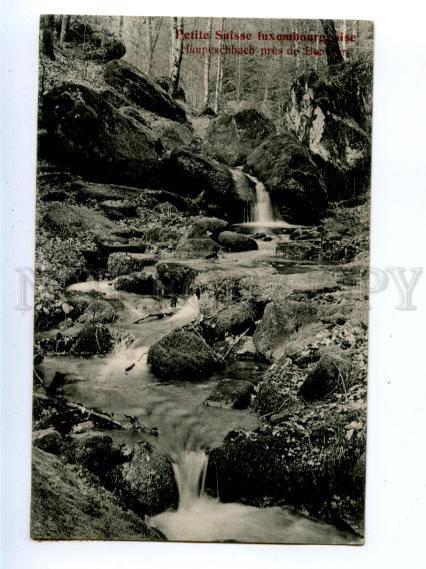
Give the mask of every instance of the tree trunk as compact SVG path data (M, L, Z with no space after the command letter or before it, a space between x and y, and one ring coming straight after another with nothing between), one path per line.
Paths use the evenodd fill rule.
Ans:
M220 100L222 92L223 67L223 60L221 52L219 52L217 70L216 80L215 95L214 110L216 114L219 112L220 104ZM225 19L222 19L221 31L223 32ZM219 44L219 51L222 47L223 41L221 37Z
M322 27L326 36L326 42L325 46L326 52L327 62L329 66L336 65L342 63L344 60L340 51L338 41L336 37L335 25L333 20L321 20Z
M179 85L181 63L182 59L183 51L183 39L182 34L177 35L178 30L183 30L184 23L182 17L174 17L173 20L174 38L175 38L173 54L172 60L171 79L170 94L171 92L172 97L175 97L177 93Z
M124 18L125 17L121 16L119 18L119 25L118 34L120 38L121 39L122 39L123 33Z
M59 43L61 45L63 45L67 40L69 32L70 22L70 16L68 15L63 15L62 17L60 34Z
M43 15L42 18L42 53L46 56L52 60L55 60L54 47L54 28L55 24L53 15Z
M209 19L208 30L209 35L208 46L208 50L209 50L206 54L205 58L204 75L204 96L203 105L205 109L209 107L210 103L210 97L209 82L211 62L211 55L210 51L211 43L212 27L213 19L211 18Z
M146 58L145 71L148 76L151 76L152 72L152 61L153 57L152 40L152 18L147 16L145 20L146 30Z

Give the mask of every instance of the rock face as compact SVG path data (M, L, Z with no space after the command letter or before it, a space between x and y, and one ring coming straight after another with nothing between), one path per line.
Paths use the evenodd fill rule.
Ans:
M138 183L156 180L158 151L161 149L151 130L123 114L107 102L93 89L77 83L65 83L44 94L42 104L43 125L48 133L40 142L40 155L45 155L59 164L67 165L80 174L89 174L103 180L120 183Z
M204 403L205 406L238 409L244 409L248 407L251 399L251 395L254 391L253 384L248 381L232 379L226 379L220 381Z
M199 197L201 203L206 206L213 204L219 213L228 218L240 220L242 204L232 176L230 170L222 164L186 150L177 150L171 152L168 158L163 161L162 167L164 184L172 191L176 191L190 197Z
M210 235L213 239L217 239L220 233L228 229L229 225L228 221L213 217L209 217L200 216L192 218L192 224L188 231L187 236L189 238L205 238Z
M262 141L275 132L275 128L272 122L255 109L248 109L236 113L232 115L226 114L220 115L210 123L207 133L208 140L220 160L230 165L239 165L244 163L246 158Z
M108 258L108 271L113 278L123 275L127 275L133 272L142 271L144 267L155 264L156 260L154 255L141 253L111 253Z
M143 442L132 448L127 449L131 455L131 459L113 468L108 474L107 484L112 486L115 492L119 494L132 509L142 515L155 515L168 509L177 508L178 495L171 462L166 456L157 452L152 445L147 442Z
M104 75L106 82L113 87L135 105L172 120L183 123L187 121L184 109L163 89L154 81L135 67L126 62L125 61L112 61L106 65Z
M253 326L258 315L252 305L249 301L242 301L220 311L211 318L205 318L202 323L203 333L206 338L210 341L222 340L227 335L235 335L240 334Z
M105 326L98 324L87 324L78 334L72 349L73 353L84 356L89 356L97 354L104 354L109 352L112 347L112 340L110 332Z
M230 231L224 231L219 235L218 240L219 244L229 251L236 252L248 251L253 250L257 250L258 248L257 242L252 238L246 235L245 235Z
M270 193L272 201L275 205L281 208L284 218L297 223L313 223L318 220L328 203L328 198L326 185L320 170L314 161L310 150L297 139L295 135L288 132L271 135L247 157L247 170L253 172L255 176L263 182Z
M154 343L150 348L148 354L148 362L151 366L153 372L162 379L173 379L191 381L196 381L209 377L217 367L217 362L211 350L205 342L195 332L180 330L175 330Z
M327 185L336 198L348 197L353 190L352 182L356 180L356 187L362 191L362 186L368 185L370 168L372 85L371 69L363 63L346 63L338 66L330 66L321 74L311 72L298 78L291 88L289 101L287 105L286 116L287 127L319 158L318 162L327 178Z
M316 311L311 305L305 303L286 300L287 301L277 301L269 303L266 307L262 319L256 329L253 339L256 348L259 354L268 359L272 357L275 350L293 333L300 329L304 324L308 323L314 319Z
M190 288L192 282L198 273L198 271L185 263L161 261L156 266L157 271L160 280L167 289L176 294L187 294Z
M32 458L32 490L31 535L32 539L83 539L156 540L161 539L159 534L134 513L123 509L113 495L99 486L89 475L82 477L79 468L69 465L65 465L55 456L34 447Z
M299 391L299 395L308 401L314 401L323 399L332 392L344 392L352 386L352 375L350 362L345 358L335 354L331 353L322 355L320 360L308 374Z

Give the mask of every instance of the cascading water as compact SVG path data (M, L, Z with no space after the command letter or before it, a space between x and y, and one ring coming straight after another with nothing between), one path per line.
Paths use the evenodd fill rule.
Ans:
M254 210L253 222L257 224L260 229L264 226L268 229L268 225L274 222L274 214L270 197L263 183L253 176L246 174L247 177L255 184L256 200Z
M246 201L246 206L244 214L244 222L237 224L241 227L251 229L253 233L260 232L267 232L276 229L288 229L297 228L303 226L291 224L281 219L278 219L274 211L269 193L262 182L255 177L242 171L241 168L230 168L239 196Z

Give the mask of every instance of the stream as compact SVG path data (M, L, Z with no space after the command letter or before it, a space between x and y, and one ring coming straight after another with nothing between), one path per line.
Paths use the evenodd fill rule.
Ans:
M58 372L67 374L62 394L66 399L109 413L118 412L137 417L141 424L158 429L158 439L150 441L171 458L179 495L178 511L166 511L150 519L151 525L161 530L169 540L275 543L325 543L329 544L356 543L356 538L331 525L315 521L283 507L260 508L239 503L222 503L206 494L204 487L208 461L208 449L220 444L228 432L240 428L251 430L258 426L258 417L250 410L237 410L203 406L204 402L220 379L257 377L266 369L265 365L251 360L235 362L203 382L157 380L147 363L147 353L150 346L161 337L176 328L195 320L200 312L196 295L178 299L175 313L170 317L135 322L146 314L170 310L171 299L115 291L110 281L89 281L72 285L67 289L86 293L93 291L120 301L123 307L117 320L108 327L124 332L134 340L120 341L109 355L84 358L72 355L46 356L41 367L47 382ZM247 176L256 187L256 201L253 219L241 225L258 230L292 227L286 222L274 219L269 196L262 184L252 176ZM225 254L226 262L248 266L256 260L270 265L275 243L259 241L259 251ZM109 433L117 443L127 439L144 440L145 434L125 431ZM283 263L282 272L302 272L314 268ZM63 334L76 334L82 325L76 324ZM234 170L235 178L242 176L238 170ZM51 330L48 334L54 336L58 330Z

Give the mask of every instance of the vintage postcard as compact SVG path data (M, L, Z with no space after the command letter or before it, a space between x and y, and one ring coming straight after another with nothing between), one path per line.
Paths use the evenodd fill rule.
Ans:
M373 56L373 23L366 21L42 15L40 25L33 422L31 536L36 539L142 540L301 544L362 544L364 539L370 188Z

